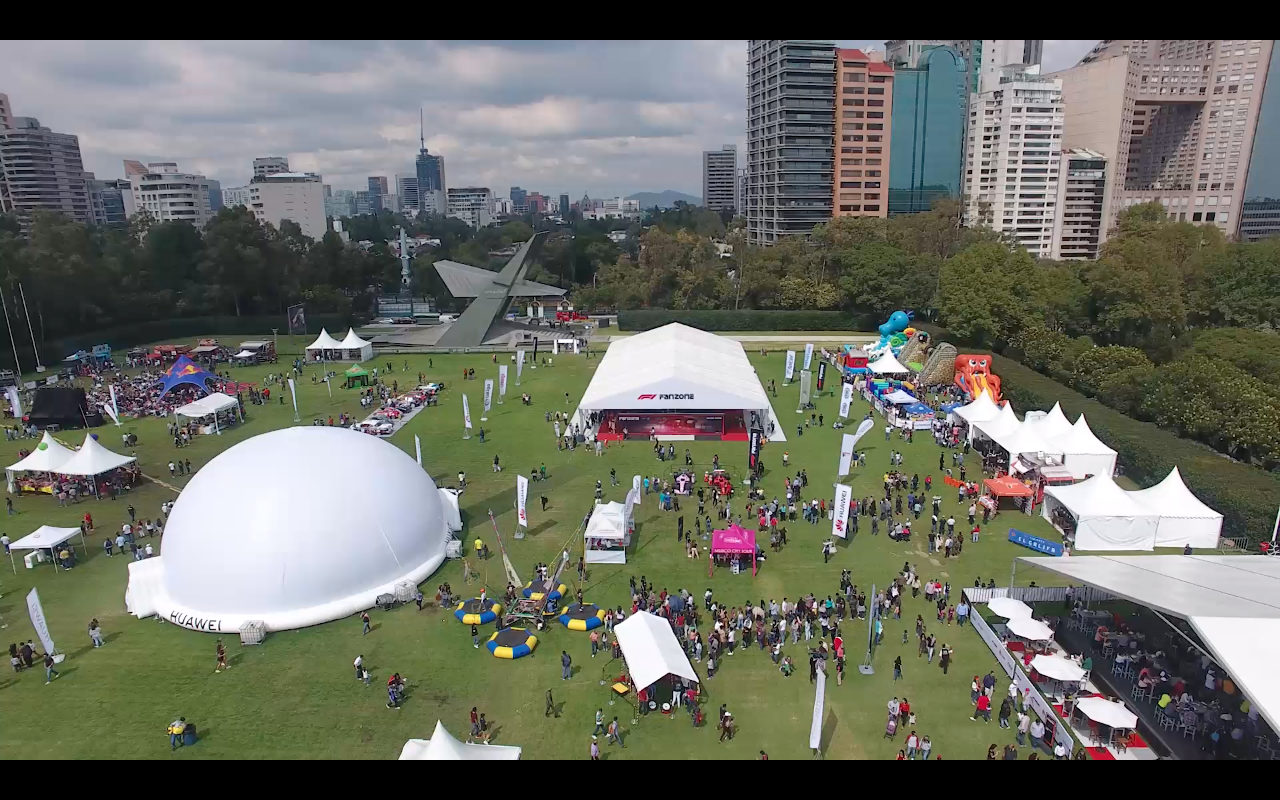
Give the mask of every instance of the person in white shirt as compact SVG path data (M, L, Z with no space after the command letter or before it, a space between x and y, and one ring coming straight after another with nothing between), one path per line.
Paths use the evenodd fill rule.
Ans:
M1069 751L1065 743L1060 741L1054 746L1054 755L1056 760L1066 760L1069 754Z
M363 660L363 655L361 654L354 660L353 665L355 672L355 676L357 680L361 679Z
M149 542L148 544L146 544L144 552L146 557L149 558L153 556L153 550L152 546Z
M1031 724L1029 730L1031 737L1031 741L1032 747L1038 749L1042 747L1042 743L1045 730L1045 726L1042 721L1037 718Z

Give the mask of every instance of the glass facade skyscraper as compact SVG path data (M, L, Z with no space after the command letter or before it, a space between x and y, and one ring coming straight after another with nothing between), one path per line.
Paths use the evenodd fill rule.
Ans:
M952 47L937 47L924 52L916 68L899 68L895 70L892 113L891 144L892 157L889 168L888 210L891 215L928 211L937 198L959 199L961 193L964 156L964 134L970 78L964 59Z

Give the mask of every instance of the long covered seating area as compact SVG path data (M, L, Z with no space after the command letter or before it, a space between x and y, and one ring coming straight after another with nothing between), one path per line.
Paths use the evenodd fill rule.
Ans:
M1175 757L1187 759L1274 759L1280 756L1280 743L1275 734L1280 717L1280 686L1274 678L1280 650L1280 559L1266 556L1190 555L1128 556L1019 557L1014 564L1025 579L1028 567L1049 571L1072 582L1104 592L1113 598L1088 603L1075 602L1057 629L1056 639L1092 669L1091 680L1127 701L1128 709L1141 719L1145 737L1154 738ZM1104 714L1116 710L1100 707Z
M118 491L124 491L136 484L142 478L134 457L120 455L109 450L98 442L96 433L87 433L81 448L74 450L67 447L46 431L42 440L31 454L6 469L9 492L32 492L63 496L74 501L83 496L98 494L106 496Z

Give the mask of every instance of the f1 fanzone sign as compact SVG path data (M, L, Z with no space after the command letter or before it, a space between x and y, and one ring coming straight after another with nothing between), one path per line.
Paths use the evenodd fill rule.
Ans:
M681 393L667 394L640 394L636 400L695 400L695 393Z

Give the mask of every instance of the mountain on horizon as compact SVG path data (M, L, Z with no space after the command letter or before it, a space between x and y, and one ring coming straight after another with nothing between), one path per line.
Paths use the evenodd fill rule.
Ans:
M691 205L702 205L702 199L698 197L672 190L665 190L659 193L651 192L639 192L626 197L625 199L639 201L640 208L645 209L653 208L655 205L661 208L673 208L676 201L682 201Z

